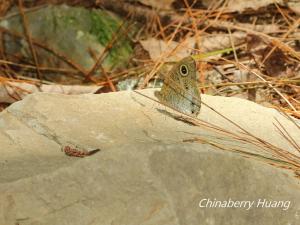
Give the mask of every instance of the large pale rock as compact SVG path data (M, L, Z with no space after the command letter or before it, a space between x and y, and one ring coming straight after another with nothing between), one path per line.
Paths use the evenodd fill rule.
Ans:
M185 225L245 225L249 224L264 225L272 224L287 225L297 225L300 220L300 183L293 172L270 165L268 160L259 160L216 148L208 144L183 142L183 140L199 137L216 142L225 147L245 149L251 152L260 153L261 149L253 145L237 141L204 126L199 127L174 119L172 115L177 113L159 104L133 92L121 92L98 95L88 95L71 96L39 93L28 96L23 100L14 104L0 114L0 225L54 225L59 224L82 225L160 225L176 224ZM294 138L300 144L299 130L292 122L274 110L241 99L207 96L203 95L203 101L250 132L263 139L294 154L298 154L273 126L277 119ZM254 205L248 210L242 207L232 208L200 208L199 203L202 199L244 201L254 201ZM199 118L233 132L240 132L236 127L203 105ZM100 152L85 158L68 157L60 150L67 145L88 150L100 148ZM290 202L289 207L277 207L273 208L257 207L257 202L264 199L271 201L279 201ZM153 90L146 90L141 92L153 98Z

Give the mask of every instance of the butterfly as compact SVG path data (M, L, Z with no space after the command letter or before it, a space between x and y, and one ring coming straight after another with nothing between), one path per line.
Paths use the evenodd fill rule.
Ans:
M197 117L200 111L201 103L201 99L200 92L198 88L197 73L196 63L194 59L190 56L184 58L174 65L172 68L164 78L164 82L162 87L160 91L155 91L155 95L161 103L188 115L195 117Z

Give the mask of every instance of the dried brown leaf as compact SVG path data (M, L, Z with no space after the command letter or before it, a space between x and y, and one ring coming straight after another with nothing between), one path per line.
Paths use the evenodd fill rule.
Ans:
M0 84L0 102L8 103L12 103L23 98L27 95L31 93L37 92L56 93L58 93L72 95L91 93L94 93L100 88L102 87L98 86L91 86L69 85L49 85L43 84L38 88L36 85L27 83L15 82L5 82L1 83Z

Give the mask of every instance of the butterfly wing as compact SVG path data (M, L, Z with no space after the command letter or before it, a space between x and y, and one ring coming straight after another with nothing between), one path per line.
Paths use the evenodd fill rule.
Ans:
M164 83L162 87L160 92L156 92L155 95L162 103L176 109L181 112L194 116L198 116L200 109L200 93L197 86L196 63L192 57L186 57L181 60L175 65L173 67L169 73L165 76Z
M181 78L180 79L181 92L177 92L181 94L180 99L181 99L178 104L182 111L195 117L199 114L200 110L201 103L201 99L200 92L198 88L197 71L196 63L194 59L191 57L185 57L178 66L177 71L177 76ZM185 65L187 70L186 76L185 74L184 76L182 69L183 65Z

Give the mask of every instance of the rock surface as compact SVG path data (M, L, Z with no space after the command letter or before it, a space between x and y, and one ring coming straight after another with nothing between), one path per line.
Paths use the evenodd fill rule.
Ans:
M64 56L77 65L83 70L88 71L95 65L95 58L98 58L103 52L106 46L111 40L118 30L122 20L114 14L99 9L89 10L82 7L70 7L66 5L52 5L29 11L26 14L29 30L33 38L40 43L49 47ZM125 38L125 35L120 35L118 41L114 43L113 47L103 61L103 66L108 70L118 67L122 67L127 64L132 51L129 40ZM69 65L46 51L36 48L38 52L40 65L57 68L68 68ZM13 54L20 54L26 57L32 57L29 52L27 43L23 41L15 43L15 37L8 42L6 48L8 53ZM21 34L23 33L23 24L20 16L13 16L8 19L0 21L0 26ZM51 77L57 74L51 73Z
M262 161L245 157L239 154L221 150L208 144L184 142L182 140L200 137L217 141L225 146L239 146L254 152L261 151L258 147L236 142L221 134L204 127L193 126L173 118L174 112L159 104L134 92L120 92L97 95L90 94L75 96L39 93L33 94L12 105L0 114L0 225L54 225L59 224L82 225L157 225L161 224L196 225L246 225L250 224L263 225L297 225L300 220L300 180L290 171L278 168ZM299 129L290 121L273 109L265 108L249 101L234 98L216 97L203 95L202 100L221 113L256 135L294 154L298 154L273 126L277 119L295 139L300 144ZM254 205L248 210L243 207L232 207L200 208L199 203L202 199L242 201L254 201ZM231 131L238 131L237 128L203 105L199 116L203 121L210 122ZM65 145L87 150L101 149L101 151L91 156L83 158L68 157L61 150ZM278 207L273 208L257 207L258 200L291 202L288 208ZM153 97L153 90L144 90L142 93Z

